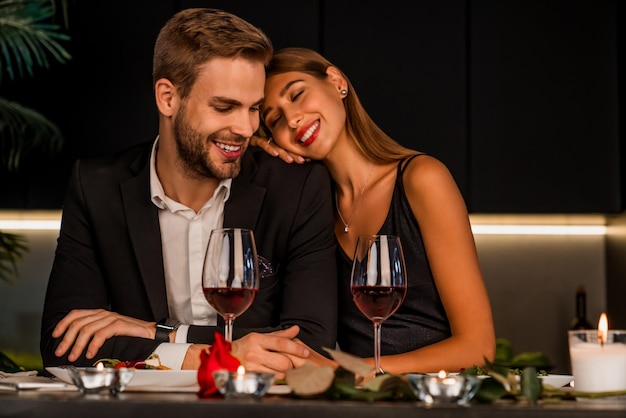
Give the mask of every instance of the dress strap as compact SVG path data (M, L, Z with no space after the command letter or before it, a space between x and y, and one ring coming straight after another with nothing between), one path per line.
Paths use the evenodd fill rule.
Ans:
M398 167L398 172L400 175L399 177L403 174L405 170L408 165L414 158L419 156L422 155L427 155L424 153L419 153L421 154L416 154L404 159L399 162Z

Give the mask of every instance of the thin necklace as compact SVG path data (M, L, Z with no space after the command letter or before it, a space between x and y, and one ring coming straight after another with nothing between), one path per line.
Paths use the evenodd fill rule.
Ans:
M344 233L349 233L349 226L357 209L363 195L366 187L374 170L375 166L372 166L366 179L361 189L358 197L354 204L351 215L347 223L343 217L339 208L338 201L338 197L335 189L335 199L336 209L341 221L344 226Z

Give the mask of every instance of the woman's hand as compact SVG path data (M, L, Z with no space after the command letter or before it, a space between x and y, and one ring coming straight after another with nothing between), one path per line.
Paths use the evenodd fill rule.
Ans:
M275 157L280 157L284 162L291 163L295 162L301 164L307 161L301 156L297 154L288 152L278 145L275 142L271 137L252 136L250 142L251 145L256 146L262 149L269 154Z

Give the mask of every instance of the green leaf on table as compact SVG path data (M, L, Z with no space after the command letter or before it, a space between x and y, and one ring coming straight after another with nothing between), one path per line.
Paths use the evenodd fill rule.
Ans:
M417 400L407 381L398 375L388 374L382 374L370 380L362 387L356 387L347 383L341 383L335 382L331 389L327 393L331 398L357 400L372 402L378 400Z
M371 402L378 400L389 399L393 396L393 391L372 391L359 388L349 384L341 383L339 384L334 384L327 394L332 398L337 399L344 399L357 400Z
M21 367L17 364L9 357L1 351L0 352L0 371L11 373L26 371Z
M502 338L498 338L496 341L496 353L493 363L502 366L513 368L522 368L532 366L541 369L549 369L551 366L551 362L547 355L539 351L531 351L515 354L513 347L509 340Z
M480 403L491 403L508 395L508 392L500 382L492 378L487 378L482 381L481 385L478 390L473 399Z
M541 380L537 377L537 369L534 367L526 367L522 372L520 378L521 392L522 396L532 403L536 403L542 391L542 384Z
M513 357L508 365L509 367L514 368L534 367L538 369L544 368L548 368L551 366L549 358L542 352L537 351L535 352L525 352L518 354Z
M494 361L495 363L500 364L509 362L513 359L514 353L513 347L510 341L506 339L502 338L497 338L496 343L496 351Z

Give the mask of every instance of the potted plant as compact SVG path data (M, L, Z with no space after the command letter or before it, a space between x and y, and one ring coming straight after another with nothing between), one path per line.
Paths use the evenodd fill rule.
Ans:
M35 68L49 68L51 60L64 64L72 58L61 42L69 40L69 36L63 32L67 21L67 0L39 0L0 0L0 83L8 82L25 77L33 77ZM40 113L0 96L0 170L17 171L23 157L33 150L56 152L60 150L63 143L63 137L57 126ZM0 283L12 283L13 279L18 277L18 264L28 247L25 237L0 231ZM55 18L62 11L64 25L55 24Z

